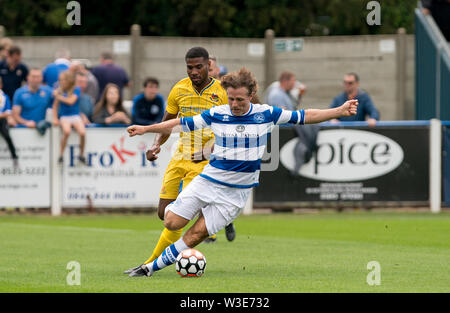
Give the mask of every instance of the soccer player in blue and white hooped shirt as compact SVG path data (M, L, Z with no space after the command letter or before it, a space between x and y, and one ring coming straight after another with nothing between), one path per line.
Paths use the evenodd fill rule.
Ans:
M157 133L170 133L174 127L181 125L184 131L191 131L204 128L210 128L215 136L214 150L209 163L203 170L179 195L176 201L167 206L164 219L165 227L173 231L184 227L199 213L198 219L182 238L170 246L155 260L130 274L130 276L151 276L154 272L174 263L179 253L186 249L195 247L209 236L215 234L231 222L239 215L249 196L252 187L257 186L261 162L268 136L274 125L287 123L298 124L307 124L318 123L332 119L356 114L358 100L349 100L339 107L325 110L315 109L289 111L263 104L255 104L251 102L257 91L257 83L252 73L243 67L239 72L230 73L223 77L222 85L227 91L228 105L218 106L192 117L186 117L148 126L130 126L127 130L130 136L141 135L148 132Z

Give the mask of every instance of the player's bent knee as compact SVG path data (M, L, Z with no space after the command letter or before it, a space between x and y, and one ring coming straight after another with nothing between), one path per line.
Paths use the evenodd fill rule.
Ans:
M166 215L164 221L164 227L171 231L175 231L183 228L183 227L190 221L186 219L181 217L170 211L168 211Z

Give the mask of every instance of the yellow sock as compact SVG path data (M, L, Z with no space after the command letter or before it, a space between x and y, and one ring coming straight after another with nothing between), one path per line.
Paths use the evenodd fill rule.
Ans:
M214 239L218 236L215 234L211 236L208 238Z
M182 232L182 229L175 231L171 231L166 228L162 231L162 232L158 242L154 249L152 254L150 258L145 261L144 264L147 264L151 262L161 255L164 250L170 245L177 241L181 236Z

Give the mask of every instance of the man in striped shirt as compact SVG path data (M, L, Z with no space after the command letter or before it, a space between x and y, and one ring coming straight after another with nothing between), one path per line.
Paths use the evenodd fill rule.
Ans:
M223 77L222 85L227 91L228 105L216 106L198 115L176 119L148 126L130 126L127 130L130 136L141 135L148 132L163 133L169 134L175 126L181 125L183 131L192 131L209 127L215 135L214 151L211 155L209 163L197 177L181 192L176 200L166 207L164 221L166 229L175 230L185 227L198 213L199 218L178 241L168 247L158 258L134 272L134 276L151 276L154 272L174 263L179 253L186 249L195 247L209 236L215 234L231 222L239 215L249 196L252 187L257 186L261 162L268 136L275 125L287 123L298 124L307 124L318 123L335 118L356 114L358 100L349 100L339 107L325 110L314 109L290 111L267 105L255 104L251 102L257 91L257 83L252 73L243 67L239 72L230 73Z

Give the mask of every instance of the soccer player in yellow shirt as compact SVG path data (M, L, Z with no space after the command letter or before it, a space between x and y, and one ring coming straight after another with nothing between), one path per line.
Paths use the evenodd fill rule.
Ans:
M218 105L228 104L227 96L219 81L208 75L210 61L208 51L200 46L189 49L185 57L188 77L181 80L173 87L168 97L166 110L163 117L162 122L179 117L191 117ZM208 162L210 151L214 144L214 138L211 130L200 130L187 133L181 133L177 149L166 170L163 180L158 208L159 219L164 220L165 209L167 205L176 200L179 192L181 182L183 188L187 186L195 176L202 172L203 168ZM165 227L150 258L144 264L150 263L160 255L170 245L178 240L181 236L183 230L171 231ZM147 152L147 159L151 161L156 160L162 144L169 138L171 134L158 134L152 146ZM137 266L123 272L131 275L134 270L141 267Z

